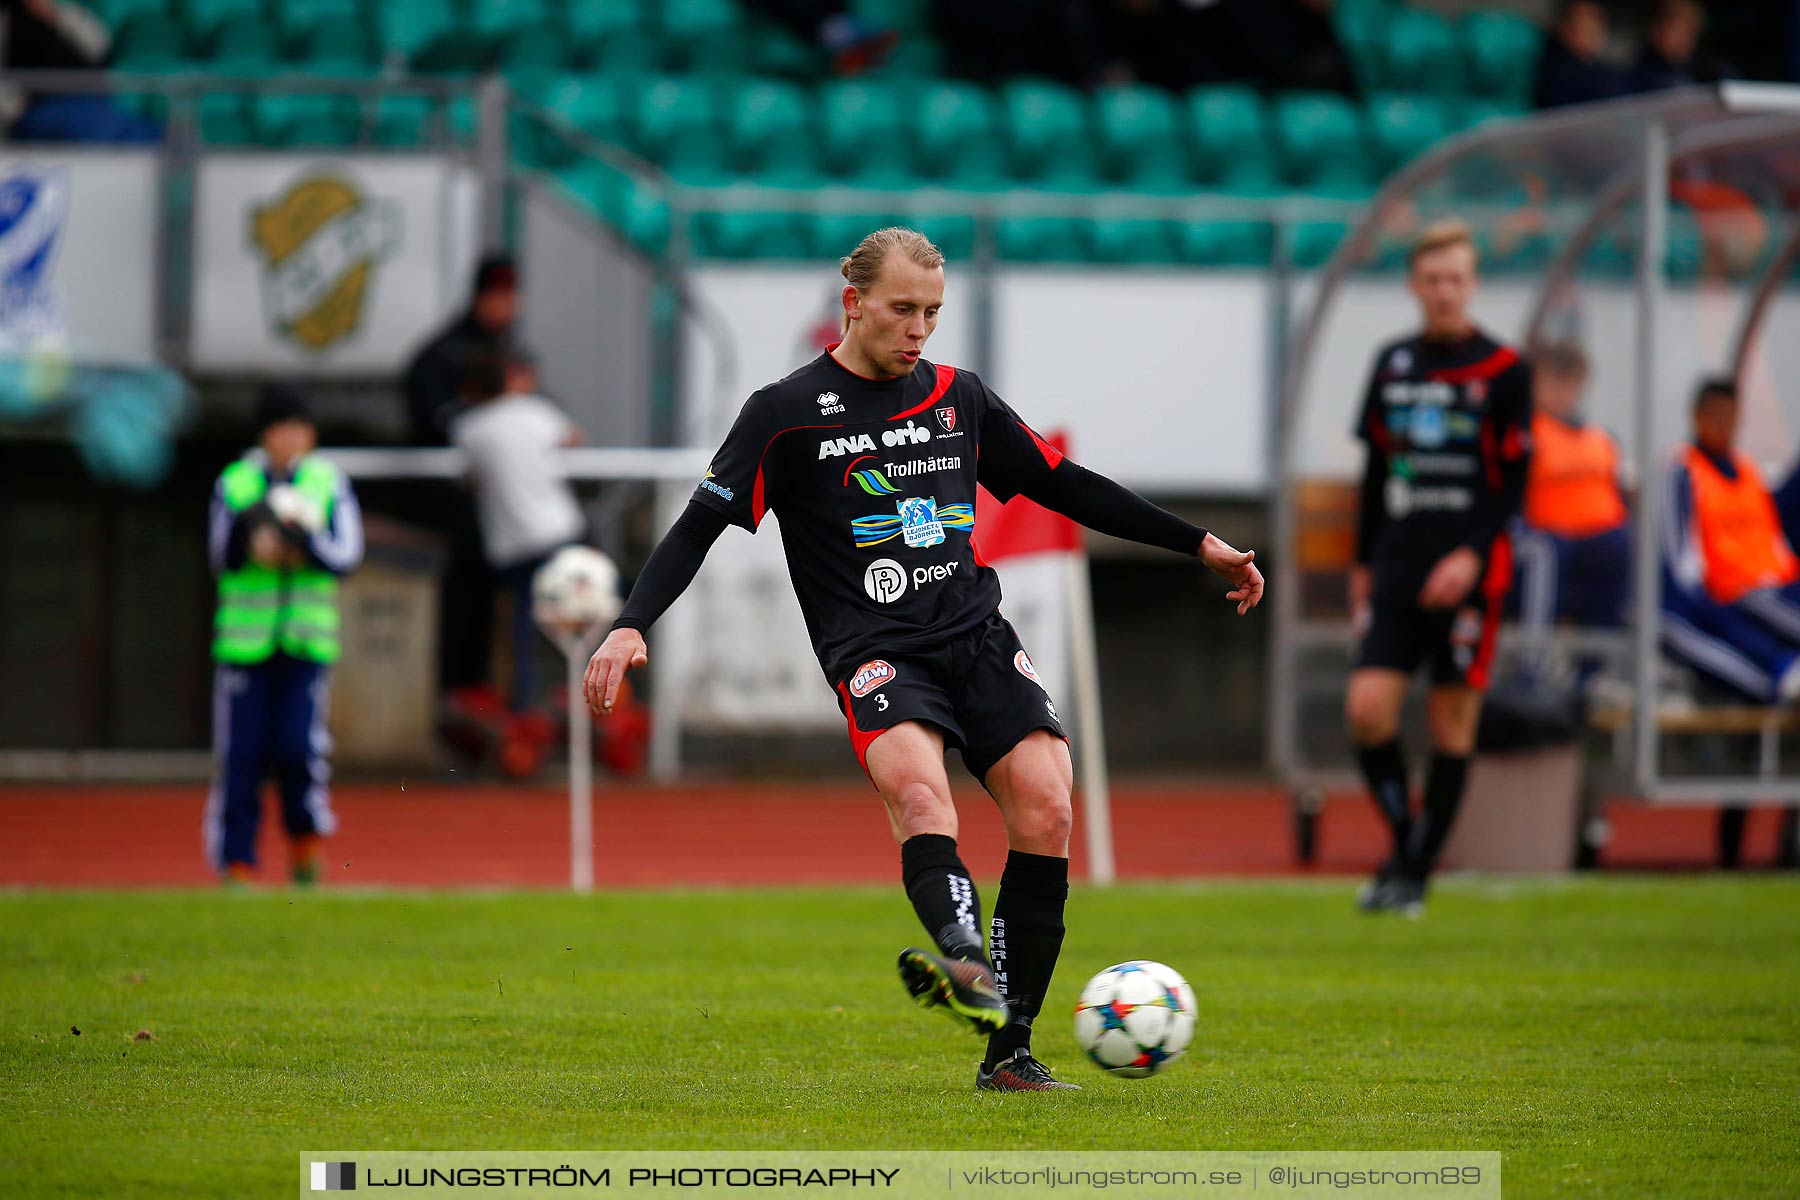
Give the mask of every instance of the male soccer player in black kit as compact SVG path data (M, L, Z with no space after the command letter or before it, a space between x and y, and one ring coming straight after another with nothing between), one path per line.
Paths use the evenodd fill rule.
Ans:
M1379 350L1355 433L1368 444L1357 557L1350 584L1351 610L1363 642L1346 698L1346 716L1361 768L1393 835L1393 852L1358 898L1364 910L1422 914L1425 885L1461 800L1511 565L1505 525L1521 506L1529 453L1532 377L1521 355L1478 330L1467 313L1476 285L1477 254L1467 226L1453 220L1426 227L1410 256L1410 286L1423 312L1423 331ZM1426 712L1432 748L1422 807L1415 816L1399 739L1399 717L1411 675L1424 664L1431 669Z
M937 951L908 949L900 957L901 978L920 1006L940 1006L990 1038L976 1087L1009 1092L1065 1088L1030 1053L1031 1024L1041 1008L1063 940L1073 773L1064 730L1016 633L1000 614L998 577L981 559L973 521L977 482L1003 500L1022 494L1098 531L1197 557L1234 586L1228 595L1242 615L1261 600L1264 580L1247 554L1063 457L971 373L921 359L943 301L943 257L922 234L892 227L870 234L843 263L844 340L786 378L755 393L745 405L687 509L652 554L614 628L588 665L585 694L597 712L610 711L626 668L646 663L644 632L691 581L709 547L729 523L754 531L770 509L779 513L790 576L826 679L836 691L855 753L881 796L900 849L904 887ZM1000 807L1010 848L993 914L996 973L984 946L978 896L957 851L958 822L943 763L946 746L954 746Z

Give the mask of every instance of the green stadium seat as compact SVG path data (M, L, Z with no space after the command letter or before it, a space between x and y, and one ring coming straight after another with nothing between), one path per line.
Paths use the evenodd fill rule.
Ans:
M1264 266L1271 260L1273 228L1268 221L1218 219L1176 222L1172 231L1175 247L1175 258L1182 263L1210 266Z
M116 34L114 64L121 72L164 73L189 68L191 62L179 32L162 16L140 11L124 23Z
M1468 92L1524 107L1529 102L1543 40L1540 30L1529 20L1511 13L1478 9L1465 16L1458 27Z
M666 75L648 79L643 87L631 93L629 114L634 145L638 152L672 170L720 169L727 159L717 114L717 97L708 81L690 76Z
M541 93L574 64L573 47L565 36L548 24L520 28L502 40L497 58L498 68L513 88L523 96Z
M1325 217L1295 221L1289 230L1292 265L1304 271L1322 267L1349 230L1352 213L1344 217ZM1314 194L1320 197L1350 201L1367 201L1370 195L1367 188L1354 185L1325 185L1313 189Z
M703 73L726 73L743 69L746 52L743 36L743 16L734 0L664 0L657 6L659 30L668 46L672 62L685 70Z
M812 257L835 260L849 254L868 233L876 229L905 223L906 217L904 213L889 210L868 209L860 211L849 211L815 214L811 221Z
M976 85L942 79L925 85L915 92L907 111L916 122L908 135L920 174L927 179L948 181L966 187L1000 183L1006 175L1005 150L998 137L995 109L988 91Z
M1088 246L1084 222L1074 218L1027 216L1004 217L997 222L996 245L998 255L1004 262L1079 262L1088 259Z
M542 106L558 117L597 140L616 143L626 141L627 122L619 87L611 80L593 76L570 75L564 77L541 97Z
M829 67L817 45L801 38L788 28L767 20L753 19L745 37L753 71L759 74L807 80L829 72Z
M1451 121L1448 107L1434 96L1416 94L1388 94L1374 97L1367 106L1367 118L1371 141L1383 172L1392 172L1405 164L1451 133Z
M1279 164L1273 152L1268 115L1261 97L1250 88L1236 85L1198 87L1189 93L1186 103L1189 127L1199 178L1226 187L1250 187L1272 184L1279 175Z
M304 146L344 147L357 143L361 123L358 105L352 97L323 94L277 94L256 95L252 100L254 122L261 139L272 145L289 147Z
M471 75L483 73L495 64L498 51L497 44L481 34L465 27L459 27L446 32L417 50L409 59L412 69L421 73L443 75Z
M878 72L881 76L898 80L906 79L921 80L936 79L944 74L944 57L938 43L926 33L916 33L908 35L892 48Z
M1166 90L1139 85L1126 85L1105 88L1094 97L1095 115L1103 169L1109 179L1132 184L1146 185L1185 182L1194 176L1176 104Z
M1351 62L1354 74L1362 90L1366 92L1384 87L1387 27L1395 7L1386 0L1337 0L1333 8L1333 21L1338 38Z
M277 73L281 68L283 57L281 40L275 27L262 18L228 17L218 25L207 46L210 69L221 73L254 75Z
M1514 118L1528 112L1528 108L1503 101L1478 98L1466 98L1456 107L1454 115L1458 131L1475 127L1488 120Z
M822 145L827 170L842 177L854 177L879 170L903 144L900 93L890 82L872 79L836 81L823 85L819 92Z
M1166 263L1175 257L1174 223L1157 219L1096 217L1088 222L1088 236L1093 260L1108 263Z
M1013 172L1020 179L1045 182L1082 182L1092 179L1096 172L1086 102L1080 93L1062 85L1038 81L1018 81L1007 85L1002 93Z
M973 257L977 236L977 220L966 214L918 210L906 214L904 223L928 237L949 260L965 261Z
M298 68L313 74L351 76L365 75L375 67L377 58L374 44L364 24L356 18L337 15L320 19L294 36L294 57Z
M245 95L239 92L219 92L201 94L196 100L196 116L201 141L214 145L249 145L258 141L257 132L251 121Z
M1427 92L1442 96L1456 95L1463 87L1463 68L1459 45L1453 28L1443 17L1424 9L1403 7L1396 10L1386 24L1384 60L1381 75L1383 88L1394 91Z
M817 145L811 127L811 97L798 84L758 78L738 87L724 98L725 135L731 161L737 169L748 174L773 171L786 172L814 171L819 165Z
M180 0L175 7L181 18L179 23L192 33L210 34L224 21L242 19L261 21L269 19L270 14L264 0Z
M740 260L810 258L813 252L811 220L803 213L762 211L698 212L693 221L695 253L701 257Z
M594 47L604 40L622 34L642 34L648 26L643 4L638 0L579 0L564 7L563 27L574 44L577 54L591 62Z
M521 30L533 27L547 29L555 23L557 12L547 0L472 0L468 7L469 23L473 30L487 38L500 39L508 37Z
M459 23L459 15L452 0L381 0L373 9L377 38L382 52L410 61L428 46L456 29Z
M361 0L272 0L272 12L278 24L291 39L301 40L307 32L322 24L349 23L367 29L367 14Z
M667 202L653 191L611 167L590 160L557 175L558 183L574 202L609 223L628 244L647 254L659 255L667 248L670 231L670 214Z
M430 144L436 135L436 126L446 117L430 97L413 94L382 95L376 102L372 140L379 147L394 149L408 149Z
M910 34L928 33L931 22L930 7L933 0L851 0L849 7L852 12L877 26L895 29Z
M1372 178L1372 164L1365 148L1362 122L1356 108L1341 96L1329 93L1296 92L1283 95L1275 101L1273 131L1287 181L1308 188L1365 184Z
M169 0L90 0L87 6L116 33L121 25L140 14L145 14L160 20L168 20L170 13Z
M583 58L592 70L605 73L636 74L657 71L668 64L663 41L645 29L617 31L585 47Z

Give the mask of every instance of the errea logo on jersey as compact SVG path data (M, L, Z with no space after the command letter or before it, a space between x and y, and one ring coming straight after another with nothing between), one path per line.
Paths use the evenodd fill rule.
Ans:
M841 403L840 398L835 392L826 392L820 394L817 399L822 415L840 414L846 412L846 407Z
M873 435L864 433L845 437L828 438L821 441L818 454L819 460L851 454L872 452L877 448ZM883 430L880 436L881 445L890 449L914 445L930 441L930 431L909 420L905 426Z

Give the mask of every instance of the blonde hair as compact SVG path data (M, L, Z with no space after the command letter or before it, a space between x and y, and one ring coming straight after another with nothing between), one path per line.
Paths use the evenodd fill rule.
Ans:
M927 269L944 267L944 254L924 235L912 229L897 226L878 229L865 236L852 253L841 260L840 271L846 281L860 292L866 292L873 286L887 257L894 252L904 253L916 264ZM847 312L843 316L844 330L849 330L849 316Z
M1437 220L1425 226L1415 238L1408 255L1409 270L1417 265L1418 261L1425 256L1440 250L1459 245L1466 245L1479 258L1472 229L1466 221L1456 218Z

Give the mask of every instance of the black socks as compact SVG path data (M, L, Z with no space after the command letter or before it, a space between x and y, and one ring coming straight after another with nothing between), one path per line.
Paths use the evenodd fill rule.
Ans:
M991 925L991 954L999 988L1007 1000L1012 1019L1006 1027L991 1035L983 1070L990 1070L1017 1048L1029 1045L1032 1022L1039 1013L1059 956L1064 934L1064 909L1068 893L1069 859L1011 850L1008 856Z
M981 938L979 900L968 871L957 854L955 838L939 834L919 834L908 839L900 846L904 886L924 927L942 952L952 957L977 962L988 962Z
M1389 824L1393 837L1395 859L1403 858L1406 854L1412 822L1406 768L1400 742L1397 738L1373 746L1357 747L1357 760L1379 809Z
M1437 753L1432 756L1429 765L1422 813L1413 826L1407 846L1408 872L1421 879L1427 877L1433 868L1459 808L1465 789L1469 761L1466 756L1453 756Z

